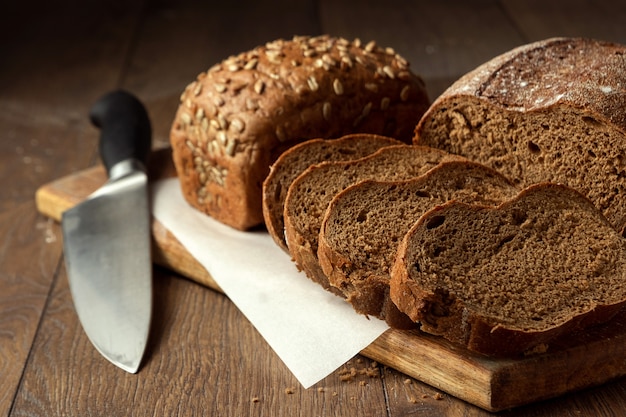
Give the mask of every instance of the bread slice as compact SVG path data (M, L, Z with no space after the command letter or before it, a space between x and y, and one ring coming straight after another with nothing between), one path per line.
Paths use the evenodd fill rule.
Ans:
M515 355L540 348L544 351L554 338L610 319L626 302L626 241L587 198L567 186L543 183L526 188L516 197L494 208L450 202L429 211L419 220L401 242L392 271L390 294L399 309L420 323L423 331L442 336L476 351L491 355Z
M335 196L327 209L320 233L318 248L319 263L330 284L341 289L357 312L386 319L390 325L394 326L394 316L388 317L391 303L388 296L390 273L399 243L418 218L434 206L455 199L462 201L496 205L516 195L518 191L507 179L495 171L482 165L467 161L453 161L440 164L420 177L400 182L365 181L350 187Z
M384 148L368 156L357 160L337 162L326 162L311 166L293 181L287 192L284 210L285 236L289 252L299 269L303 270L307 276L329 290L341 295L339 291L331 287L317 260L318 237L324 214L329 203L336 194L349 186L366 179L407 179L424 173L443 161L463 159L439 150L409 145L398 145Z
M522 46L495 58L462 77L436 100L416 128L414 143L439 148L491 166L521 186L546 181L566 184L582 192L602 211L615 228L621 231L626 223L626 102L626 46L578 38L554 38Z
M292 147L283 153L271 167L270 171L263 184L263 214L267 230L276 243L286 252L289 252L284 236L284 224L283 217L284 203L288 188L292 181L306 169L310 166L325 161L337 161L357 159L373 153L382 147L403 144L398 140L383 136L371 134L350 134L337 139L313 139Z

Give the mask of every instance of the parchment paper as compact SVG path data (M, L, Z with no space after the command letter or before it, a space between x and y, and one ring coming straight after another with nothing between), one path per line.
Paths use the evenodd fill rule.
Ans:
M298 271L288 255L277 246L266 232L241 232L224 225L192 208L183 200L178 180L173 178L154 183L152 188L153 214L207 270L225 293L255 327L281 359L305 388L312 386L341 366L382 334L388 327L383 321L358 315L346 301L324 290Z

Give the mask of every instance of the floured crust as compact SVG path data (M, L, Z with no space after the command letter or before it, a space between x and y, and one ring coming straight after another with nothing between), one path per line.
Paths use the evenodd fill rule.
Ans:
M415 125L429 104L423 81L409 70L408 63L390 48L380 48L374 41L364 45L358 40L353 41L325 36L313 37L295 37L291 40L278 40L229 58L203 73L184 90L171 132L173 156L185 198L192 206L237 229L247 229L263 222L261 187L271 164L281 152L297 143L314 138L336 138L349 133L364 132L385 135L409 142Z
M626 105L626 46L614 43L578 38L552 38L515 48L489 61L463 76L445 91L434 103L428 113L434 113L441 102L452 96L471 96L486 100L505 109L523 112L529 112L549 108L557 104L562 104L587 110L612 123L626 133L626 114L623 110Z
M538 184L523 190L517 197L494 208L450 202L436 208L423 215L400 244L390 283L390 294L399 309L421 324L422 330L461 344L472 350L491 355L517 355L549 343L557 337L608 320L626 304L626 243L588 199L571 188L553 184ZM449 232L450 228L458 231L453 238Z

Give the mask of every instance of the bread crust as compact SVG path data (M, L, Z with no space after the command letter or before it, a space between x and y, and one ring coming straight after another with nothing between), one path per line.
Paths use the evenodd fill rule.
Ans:
M364 45L358 40L353 41L327 36L295 37L291 40L277 40L227 59L199 75L183 92L170 135L174 160L185 198L192 206L237 229L245 230L262 223L262 184L273 161L286 149L307 139L320 138L337 138L349 133L365 132L385 135L410 143L413 128L429 104L423 81L410 71L408 62L390 48L380 48L374 41Z
M594 206L584 197L572 189L561 185L543 183L531 186L523 190L517 197L494 208L476 205L469 205L452 201L434 208L422 216L401 242L391 274L390 293L391 298L399 308L413 320L420 323L423 331L442 336L471 350L491 356L516 356L535 351L538 347L546 349L555 339L609 320L626 305L626 296L610 302L593 302L581 311L573 311L558 323L553 323L542 328L528 329L522 324L514 324L503 322L499 318L483 314L477 308L466 303L446 287L426 288L415 281L412 274L414 260L409 258L413 240L432 219L446 215L449 208L459 207L467 212L494 212L508 210L524 199L527 195L549 189L561 188L566 194L566 198L583 202L598 224L607 229L611 225ZM617 241L617 249L626 255L626 240L613 239ZM626 277L626 271L623 267L615 273L623 278ZM576 275L582 271L571 271ZM458 280L465 279L459 275Z

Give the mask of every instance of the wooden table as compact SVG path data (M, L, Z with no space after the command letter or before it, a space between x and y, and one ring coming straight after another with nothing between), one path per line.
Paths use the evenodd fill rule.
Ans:
M42 184L97 164L97 131L89 124L86 114L91 104L103 93L120 86L134 93L147 105L153 124L155 148L167 147L169 129L181 90L199 73L223 58L276 38L325 33L352 38L357 37L394 48L411 62L412 68L426 80L432 99L463 73L490 58L520 44L556 35L585 36L626 43L626 0L549 2L537 0L419 2L415 1L281 0L227 2L222 6L196 0L142 0L89 1L70 0L59 2L15 2L0 9L0 288L0 416L196 416L200 415L257 416L485 416L489 413L360 356L306 391L227 297L159 267L155 271L155 316L147 354L140 372L133 376L109 364L92 348L77 319L68 287L59 225L36 212L33 193ZM501 413L513 416L618 416L626 407L626 380L621 379L602 386ZM351 367L365 372L350 380L345 376Z

